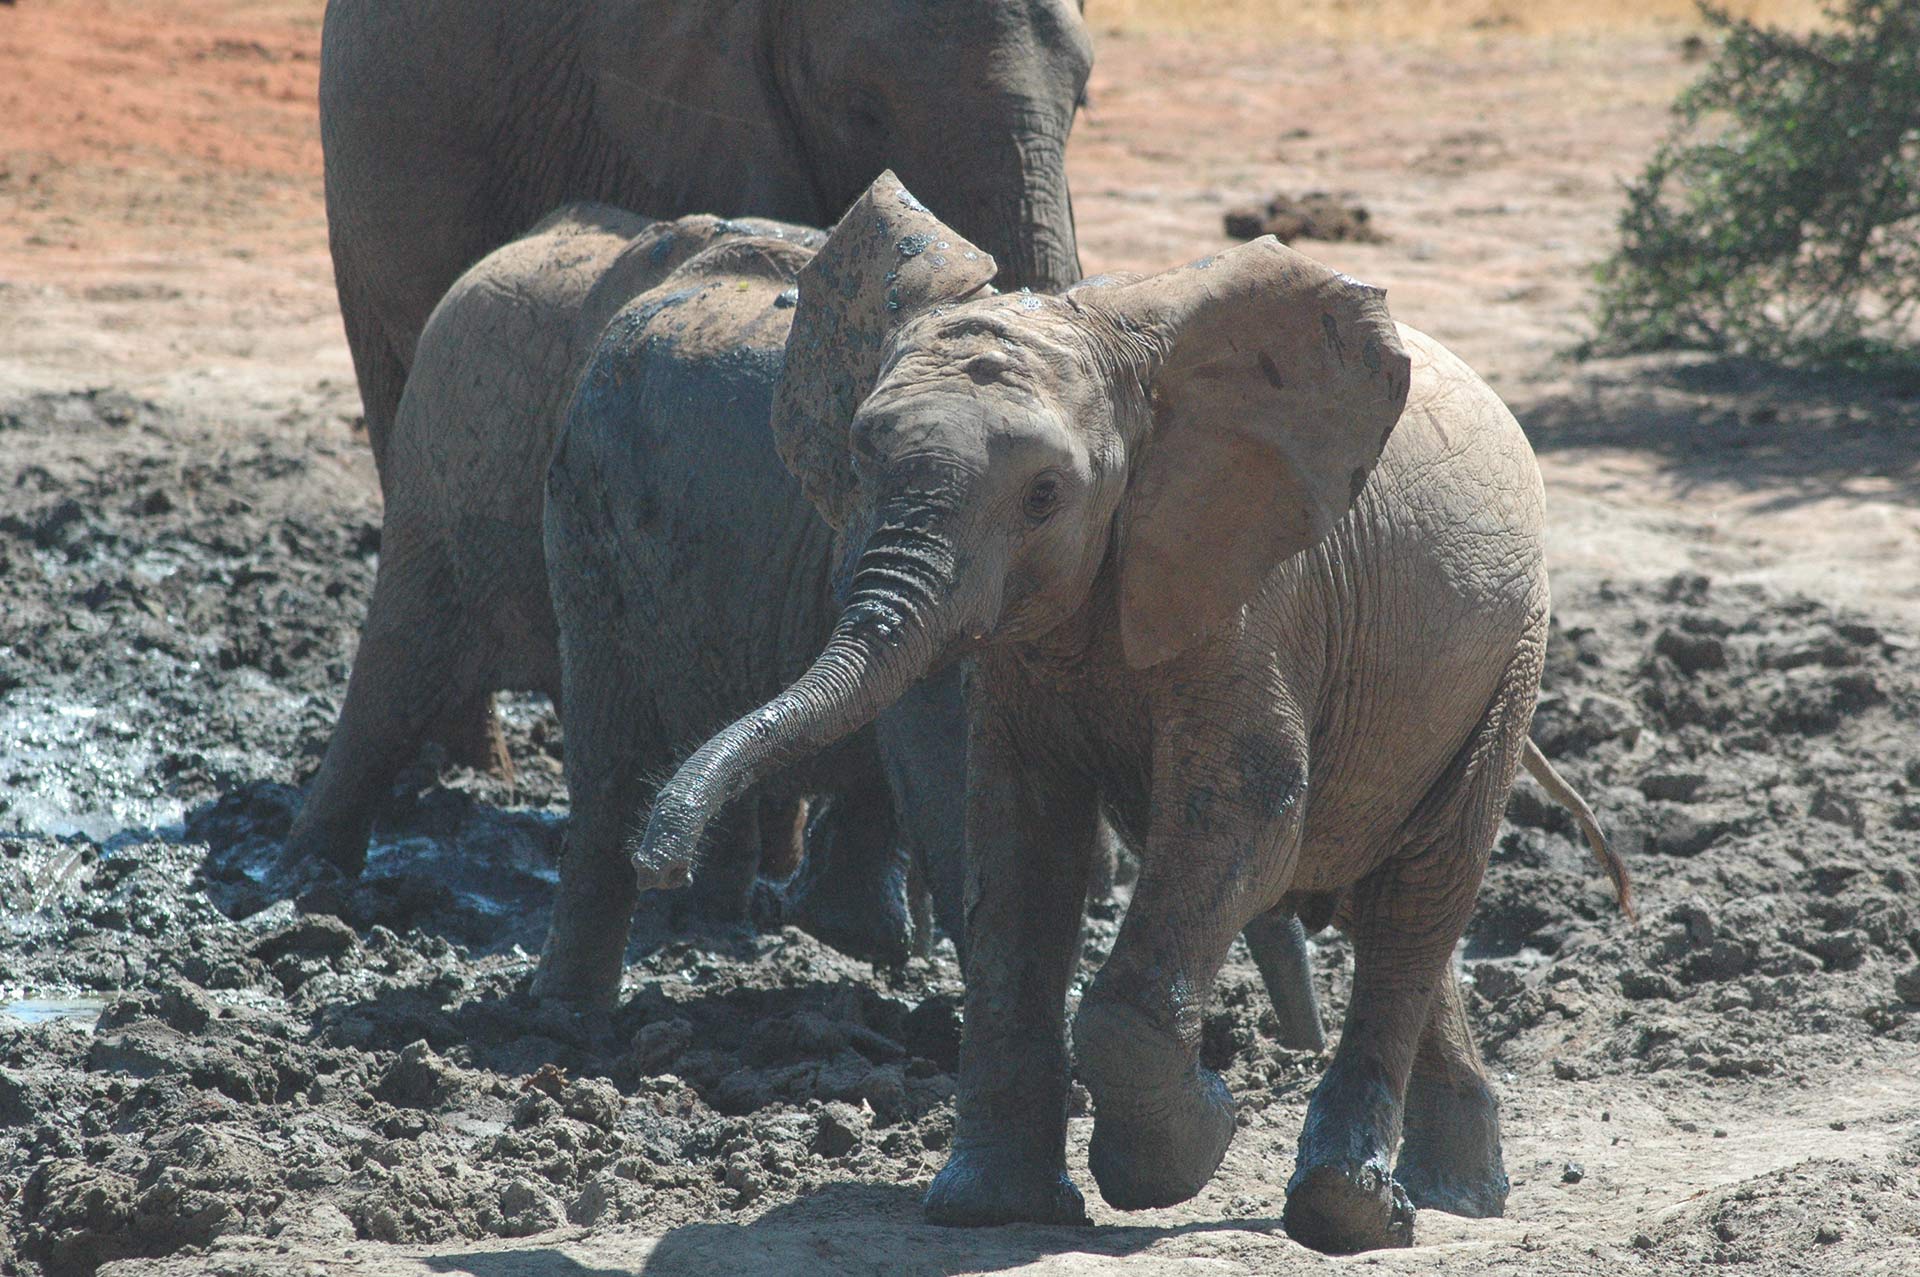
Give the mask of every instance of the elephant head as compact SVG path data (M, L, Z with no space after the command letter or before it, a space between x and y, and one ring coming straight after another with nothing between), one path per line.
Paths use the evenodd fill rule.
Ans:
M766 775L862 726L927 673L984 645L1046 643L1072 652L1109 654L1137 670L1158 665L1239 626L1244 606L1283 560L1312 546L1346 515L1376 462L1406 400L1409 364L1379 292L1264 238L1162 275L1116 283L1093 281L1060 297L992 291L993 260L938 221L889 172L849 211L805 271L773 422L783 456L848 545L845 610L824 652L790 689L706 742L661 791L635 859L643 884L677 881L689 872L700 833L717 808Z
M797 137L823 222L841 214L880 171L891 168L954 227L997 256L1001 285L1055 291L1078 281L1080 273L1065 167L1066 141L1092 65L1092 48L1077 5L1070 0L897 0L853 5L839 0L801 0L780 7L782 28L771 49L781 102Z

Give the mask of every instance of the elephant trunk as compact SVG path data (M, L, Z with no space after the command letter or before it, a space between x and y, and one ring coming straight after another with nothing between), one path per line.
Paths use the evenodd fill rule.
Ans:
M933 668L960 629L949 605L952 556L943 543L912 526L893 521L868 539L857 557L846 605L826 646L799 679L777 697L729 725L698 749L660 791L632 860L642 889L681 885L691 876L703 830L725 805L776 772L812 756L871 722Z
M955 230L993 255L1000 268L994 284L1002 290L1028 288L1041 292L1059 292L1082 279L1065 164L1065 139L1042 134L1021 140L988 168L991 173L1005 170L1005 180L984 180L977 170L963 164L950 171L913 172L911 163L897 169L904 183Z

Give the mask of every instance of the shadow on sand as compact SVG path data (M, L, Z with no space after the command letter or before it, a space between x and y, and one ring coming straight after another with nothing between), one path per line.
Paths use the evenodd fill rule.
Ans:
M609 1237L565 1251L554 1249L436 1256L426 1262L434 1271L478 1277L822 1277L945 1277L951 1274L1015 1270L1051 1256L1083 1255L1087 1274L1104 1271L1108 1263L1188 1234L1224 1231L1280 1233L1278 1218L1197 1221L1173 1227L1108 1226L1095 1228L1016 1226L979 1229L944 1228L925 1223L920 1214L921 1189L837 1183L743 1224L701 1223L687 1225L640 1244L630 1260L617 1255L618 1239Z
M1518 396L1514 408L1537 453L1603 447L1642 450L1659 458L1684 491L1697 485L1728 484L1772 496L1769 506L1782 510L1817 500L1869 496L1920 505L1920 394L1912 387L1841 374L1801 371L1749 359L1667 355L1596 361L1582 366L1570 390L1533 399Z

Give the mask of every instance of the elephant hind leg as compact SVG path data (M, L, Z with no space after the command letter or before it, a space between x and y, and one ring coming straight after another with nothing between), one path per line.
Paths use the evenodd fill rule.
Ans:
M814 812L806 832L806 853L799 875L788 890L787 921L848 956L891 967L903 964L911 954L910 906L907 887L908 857L902 853L891 793L882 782L831 794Z
M403 339L381 318L366 287L351 271L336 266L336 281L344 330L361 394L365 426L384 492L388 443L403 394L412 357L411 341L418 336L418 325L411 336Z
M1454 946L1465 929L1526 734L1539 667L1524 655L1515 661L1504 688L1415 812L1399 851L1354 887L1342 908L1342 927L1352 935L1355 957L1353 991L1336 1056L1310 1102L1283 1216L1288 1235L1317 1250L1340 1253L1412 1244L1416 1185L1435 1206L1474 1205L1483 1211L1504 1201L1497 1120L1467 1030L1451 965ZM1415 1180L1404 1185L1390 1171L1405 1117L1412 1155L1399 1163Z
M351 875L362 870L374 815L394 778L413 756L430 725L442 719L453 706L471 702L485 664L484 653L473 650L457 602L446 597L452 582L437 546L420 545L415 537L389 534L339 719L304 805L289 834L282 864L295 869L326 862Z
M1435 998L1417 1050L1406 1094L1403 1143L1395 1173L1414 1205L1472 1218L1501 1217L1510 1185L1503 1165L1497 1102L1488 1083L1467 1021L1457 976L1449 966L1442 989Z
M448 711L426 730L426 737L443 745L452 763L491 775L511 785L516 775L496 709L493 689L477 688L465 699L449 706Z

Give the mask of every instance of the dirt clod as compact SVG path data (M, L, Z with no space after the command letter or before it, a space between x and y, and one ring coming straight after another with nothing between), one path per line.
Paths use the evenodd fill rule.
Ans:
M1232 209L1223 216L1225 233L1231 238L1247 240L1273 234L1282 244L1301 240L1379 242L1385 238L1373 224L1370 211L1363 205L1324 191L1310 191L1296 198L1283 193L1274 195L1263 204Z

